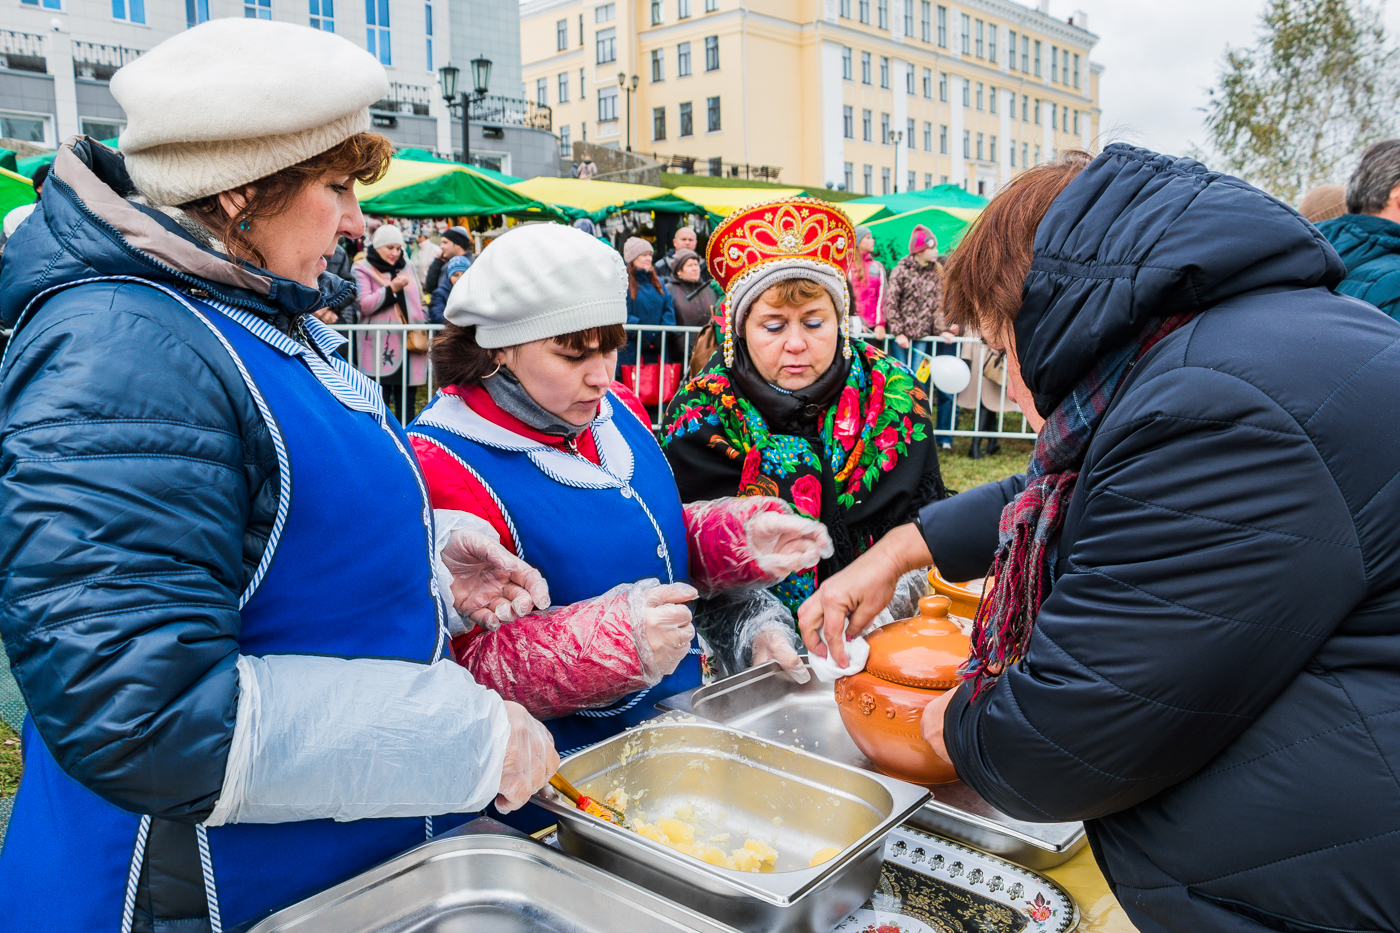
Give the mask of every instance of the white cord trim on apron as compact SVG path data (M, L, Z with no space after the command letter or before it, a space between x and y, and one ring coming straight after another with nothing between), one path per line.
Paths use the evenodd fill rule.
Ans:
M211 933L222 933L222 926L217 888L207 834L207 828L202 824L197 824L196 831L201 865L208 906Z
M121 933L131 933L134 923L134 911L140 874L143 866L151 819L150 815L143 815L139 823L130 863L127 883L123 903L121 926Z

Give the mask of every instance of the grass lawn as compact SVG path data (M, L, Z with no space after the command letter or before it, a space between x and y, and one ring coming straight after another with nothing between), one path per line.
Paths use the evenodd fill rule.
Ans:
M22 768L19 739L18 735L5 722L0 722L0 797L13 796L17 791Z
M961 491L1025 471L1033 445L1033 441L1001 439L1001 450L995 455L973 460L969 457L972 438L955 437L952 452L940 450L940 464L945 484L949 489ZM973 411L959 408L958 428L964 430L973 429ZM1005 419L1005 427L1007 431L1019 430L1021 426L1020 415L1008 415Z

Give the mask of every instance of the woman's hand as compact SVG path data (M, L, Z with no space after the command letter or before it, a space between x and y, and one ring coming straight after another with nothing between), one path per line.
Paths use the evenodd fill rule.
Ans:
M504 813L518 809L525 804L533 793L546 784L559 767L559 758L551 736L544 726L522 706L514 702L505 701L505 707L510 725L510 734L501 774L498 794L495 799L496 808Z
M787 630L772 629L760 632L753 640L751 648L751 666L755 667L769 661L777 661L783 669L795 682L802 684L809 681L811 674L793 645L791 628Z
M539 571L510 553L499 542L480 532L455 530L439 556L453 578L451 589L454 607L460 614L488 631L531 612L532 608L547 609L550 603L548 587Z
M650 674L670 675L688 653L694 634L691 609L685 604L698 597L698 592L688 584L677 583L657 586L645 590L640 599L640 619L634 621L634 634L637 630L636 622L640 622L639 657L644 640L649 658L642 656L644 669Z
M886 328L882 325L876 325L873 331L873 335L876 340L884 340L886 337Z
M911 345L910 339L904 334L901 334L896 337L896 342L898 346L904 349L908 349Z
M860 634L881 610L889 604L899 577L908 571L932 564L932 558L918 529L913 523L896 527L854 562L825 581L817 591L803 603L798 612L799 628L808 651L828 658L828 644L831 658L842 668L850 663L845 651L845 640Z
M766 511L751 517L745 525L747 542L759 567L774 578L775 582L785 579L789 574L815 566L822 558L831 556L835 550L824 524L797 515Z
M408 272L401 272L390 281L389 286L395 293L400 292L407 288L410 281Z
M311 312L318 320L328 325L334 325L340 320L336 312L328 308L323 308L318 310Z
M944 722L946 710L956 692L956 688L947 691L936 697L926 706L921 718L921 735L930 745L937 756L951 766L952 762L944 740Z

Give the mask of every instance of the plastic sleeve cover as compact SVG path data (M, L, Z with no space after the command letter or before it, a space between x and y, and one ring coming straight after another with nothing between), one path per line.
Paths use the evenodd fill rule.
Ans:
M221 795L206 825L425 816L482 809L496 796L511 730L501 697L474 682L463 668L446 661L431 665L380 659L343 659L294 655L261 657L242 655L237 662L239 693L236 723Z
M453 642L455 658L478 682L523 706L539 719L559 717L578 710L607 705L623 695L655 684L661 677L648 678L633 635L640 623L635 621L631 595L641 584L622 585L599 597L525 616L492 632L480 632L469 639Z
M748 497L729 497L691 502L683 506L687 538L690 580L703 596L731 588L773 585L781 580L763 569L749 540L746 526L749 519L762 512L792 513L789 503L775 497L752 496Z
M750 667L753 641L761 632L785 628L793 636L795 646L800 646L791 612L767 589L753 588L730 590L700 598L694 604L694 626L710 650L711 658L725 677Z

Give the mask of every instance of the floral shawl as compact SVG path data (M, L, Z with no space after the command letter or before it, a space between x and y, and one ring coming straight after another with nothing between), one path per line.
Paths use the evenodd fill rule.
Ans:
M922 504L946 496L931 430L927 398L906 367L872 345L856 344L847 379L834 404L821 413L811 435L780 433L784 426L770 426L754 403L743 396L719 355L674 398L667 412L663 444L684 502L727 496L766 495L786 499L802 514L826 523L836 549L834 557L773 587L774 593L793 611L815 591L817 581L843 568L895 525L910 521Z

